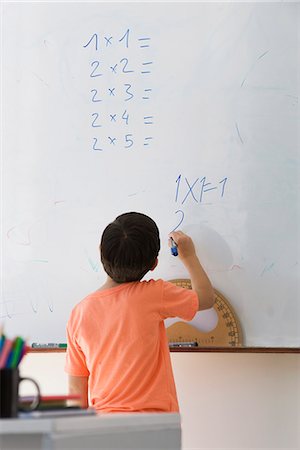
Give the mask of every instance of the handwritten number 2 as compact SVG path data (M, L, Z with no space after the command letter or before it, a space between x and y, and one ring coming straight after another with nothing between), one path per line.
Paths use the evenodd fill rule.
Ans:
M98 140L97 138L93 138L94 141L93 146L93 150L98 151L103 151L103 149L99 147L98 146Z
M97 89L93 89L92 88L91 93L93 93L92 100L92 102L101 102L101 99L97 99L96 97L98 93Z
M174 213L177 214L179 213L180 215L180 220L176 227L172 230L174 231L178 229L182 223L184 219L184 212L182 210L178 210Z
M131 70L126 70L128 65L128 61L129 62L127 58L123 58L120 62L121 63L125 62L124 63L122 71L124 73L131 73L135 71Z
M93 61L91 64L91 65L93 68L92 73L91 71L90 77L93 77L91 78L102 76L102 73L98 72L97 74L97 69L99 68L100 64L100 62L98 61Z
M92 126L93 128L97 128L101 127L101 125L96 123L97 119L99 118L99 114L98 113L94 113L93 112L92 117L94 117L94 118L92 122Z

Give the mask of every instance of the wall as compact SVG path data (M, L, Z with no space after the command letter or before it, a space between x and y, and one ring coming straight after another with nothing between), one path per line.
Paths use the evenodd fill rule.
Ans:
M180 353L171 353L172 360L182 414L183 434L183 450L216 449L300 449L300 355L290 354L240 354L200 353L196 354ZM65 354L28 354L22 365L20 374L33 377L39 381L43 394L67 393L67 380L63 370ZM24 383L21 394L30 393L28 384Z

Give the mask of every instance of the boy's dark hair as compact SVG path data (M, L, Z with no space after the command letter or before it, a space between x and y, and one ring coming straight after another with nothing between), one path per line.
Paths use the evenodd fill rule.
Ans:
M100 246L101 260L105 271L115 282L121 283L141 280L144 276L155 264L160 248L159 230L156 224L151 218L144 214L135 212L129 212L119 216L111 223L106 227L102 235Z

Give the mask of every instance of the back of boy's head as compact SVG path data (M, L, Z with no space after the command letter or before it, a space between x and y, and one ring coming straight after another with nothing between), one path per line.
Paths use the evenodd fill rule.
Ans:
M102 235L100 246L101 260L105 271L115 282L121 283L141 280L148 271L154 267L160 248L159 230L155 222L149 217L144 214L135 212L129 212L119 216L111 223L106 227Z

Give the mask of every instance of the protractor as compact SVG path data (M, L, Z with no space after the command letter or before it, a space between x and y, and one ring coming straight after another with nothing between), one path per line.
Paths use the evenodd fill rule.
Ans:
M167 332L168 339L170 343L190 343L197 342L199 347L241 347L243 344L242 330L237 316L229 302L218 290L214 289L215 295L215 303L213 307L217 314L218 318L218 322L215 328L207 333L199 330L194 326L188 323L179 321L168 327ZM191 283L190 279L174 279L169 281L178 286L189 289L191 289Z

